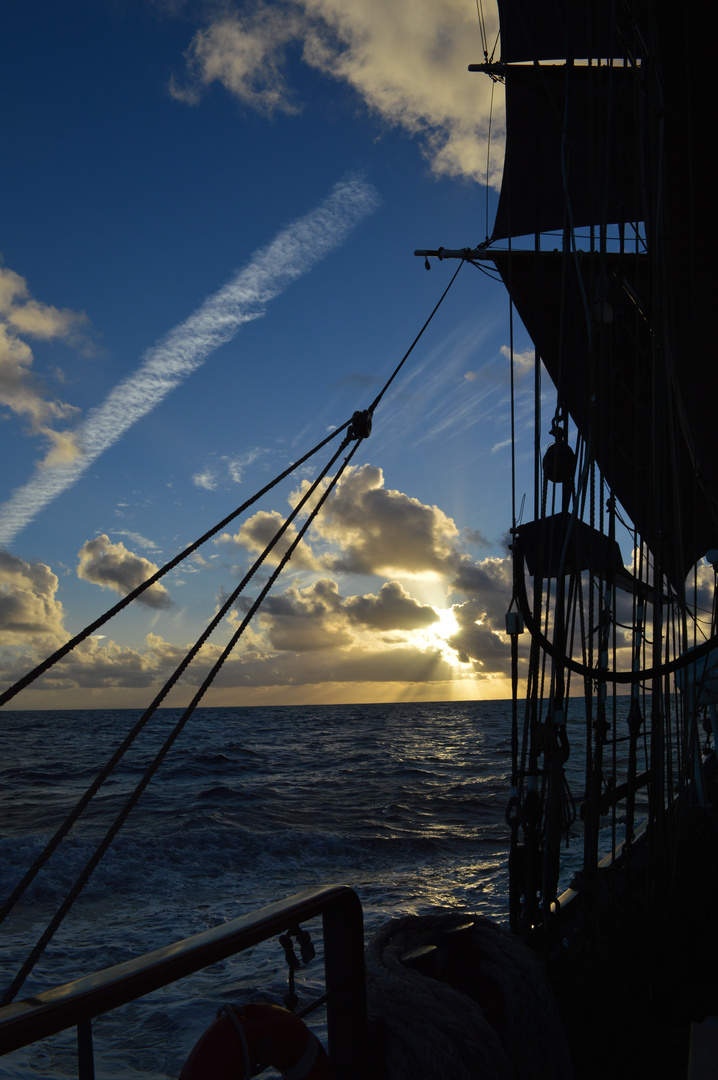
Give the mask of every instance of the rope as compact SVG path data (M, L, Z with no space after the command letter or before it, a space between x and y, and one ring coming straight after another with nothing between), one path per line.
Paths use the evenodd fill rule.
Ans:
M554 1080L566 1080L571 1074L570 1058L558 1013L543 970L533 953L515 936L489 920L455 911L443 911L423 917L411 916L391 921L379 929L366 951L369 1016L383 1020L386 1080L415 1080L426 1077L472 1080L488 1076L495 1080L536 1080L550 1076Z
M0 695L0 707L5 704L132 602L186 558L303 464L329 442L353 423L356 417L356 412L353 418L344 423L254 495L199 538L99 617ZM420 331L367 411L371 418L384 395L417 344L444 300L462 265L462 261Z
M309 491L300 501L231 594L218 611L121 744L79 800L0 909L0 923L2 923L83 812L86 807L149 721L194 658L230 609L240 594L298 515L310 496ZM322 471L311 490L323 479L339 457L348 443L346 438L342 445Z
M325 490L265 586L200 687L107 832L5 994L0 1004L4 1006L12 1002L117 834L186 724L206 691L216 676L257 609L283 569L329 495L336 485L362 440L356 442L335 476L331 478ZM301 508L315 493L328 471L346 447L349 441L348 437L320 475L306 492L297 509Z
M384 386L371 405L368 410L371 416L379 404L386 391L394 380L411 353L424 333L449 291L464 263L463 258L459 264L449 283L429 316L426 320L421 329L387 381Z
M308 501L352 440L357 440L336 475L333 477L279 564L83 870L0 1003L3 1006L12 1002L364 439L371 432L371 416L420 339L446 296L461 267L461 263L426 321L382 389L366 412L359 412L1 695L0 706L10 700L343 431L349 429L338 450L284 522L284 523L198 639L1 907L0 922L3 922L202 647L239 595Z
M571 670L591 680L598 680L610 683L640 683L672 674L689 666L705 656L718 646L718 635L713 636L691 650L671 661L655 663L651 668L621 672L604 670L576 661L554 645L544 632L540 630L529 607L523 575L519 574L516 595L520 610L523 616L532 639L538 642L543 651L554 659L559 659L562 664Z
M250 1052L246 1034L236 1015L235 1009L239 1009L239 1007L226 1004L219 1009L218 1017L225 1013L237 1032L241 1044L244 1070L242 1076L249 1079L252 1075L252 1064Z
M485 19L483 11L483 5L480 0L476 0L477 13L481 42L484 56L488 62L487 34L486 33Z
M0 695L0 706L4 705L16 695L122 610L203 544L277 485L351 424L348 420L244 503L175 557L106 612L24 676Z

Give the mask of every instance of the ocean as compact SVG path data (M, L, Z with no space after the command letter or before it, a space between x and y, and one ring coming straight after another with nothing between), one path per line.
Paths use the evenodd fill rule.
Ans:
M509 789L510 702L491 701L197 710L20 993L20 998L170 943L318 884L347 884L362 900L367 936L388 918L453 905L506 922L508 830L504 818ZM132 710L3 712L1 875L2 899L7 895L140 714ZM281 946L271 941L93 1021L96 1077L117 1080L176 1078L191 1047L222 1004L270 996L281 1003L288 974ZM161 709L1 928L0 977L7 987L180 712ZM0 1059L0 1078L77 1076L75 1034L72 1030ZM296 973L300 1007L322 991L322 964L318 959ZM322 1016L312 1026L322 1038Z

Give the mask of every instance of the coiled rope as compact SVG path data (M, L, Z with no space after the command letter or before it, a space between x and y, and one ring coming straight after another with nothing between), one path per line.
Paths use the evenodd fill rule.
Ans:
M367 987L369 1015L379 1019L382 1030L377 1033L387 1080L483 1080L543 1080L569 1080L572 1074L569 1051L559 1016L543 967L522 940L486 918L446 910L425 916L411 916L389 921L377 933L367 948Z

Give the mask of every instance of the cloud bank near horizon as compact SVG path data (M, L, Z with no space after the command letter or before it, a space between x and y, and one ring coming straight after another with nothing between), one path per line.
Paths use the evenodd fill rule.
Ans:
M63 434L73 441L77 453L68 460L39 468L29 482L17 490L0 508L0 545L8 546L45 506L78 480L88 467L135 423L151 411L206 360L212 352L233 338L243 323L263 316L269 303L343 242L355 226L378 207L380 200L375 188L357 176L340 181L320 205L283 230L187 319L146 352L138 369L116 386L73 432Z
M385 485L382 470L367 464L348 468L340 486L310 530L310 544L306 558L293 566L282 588L270 594L215 682L212 694L238 690L276 694L331 683L340 694L409 692L469 693L472 686L491 696L503 696L510 654L504 632L504 615L510 593L511 571L508 558L473 560L454 522L439 509ZM161 587L149 601L151 624L141 643L101 635L87 640L38 682L30 697L40 708L49 694L101 690L117 695L160 687L184 654L191 627L193 639L198 627ZM11 684L67 637L61 582L48 564L30 562L0 551L0 683ZM124 595L154 568L154 564L104 533L84 542L77 554L76 576L88 584ZM223 600L238 571L249 563L274 512L252 514L235 534L215 538L214 545L223 558L205 560L205 599ZM207 642L183 680L182 694L202 680L223 648L222 641L246 614L252 598L244 595L227 615L217 641ZM286 495L291 507L299 497L301 488Z

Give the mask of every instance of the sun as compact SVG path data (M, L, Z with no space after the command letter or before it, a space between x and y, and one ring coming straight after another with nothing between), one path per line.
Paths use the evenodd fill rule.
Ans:
M425 649L438 649L443 659L453 667L462 667L465 662L460 659L456 650L449 645L449 639L459 631L460 627L452 609L444 609L434 608L439 619L421 631L416 631L414 635L414 641Z
M439 617L439 622L432 627L436 636L445 641L459 631L459 625L455 615L453 609L435 609Z

